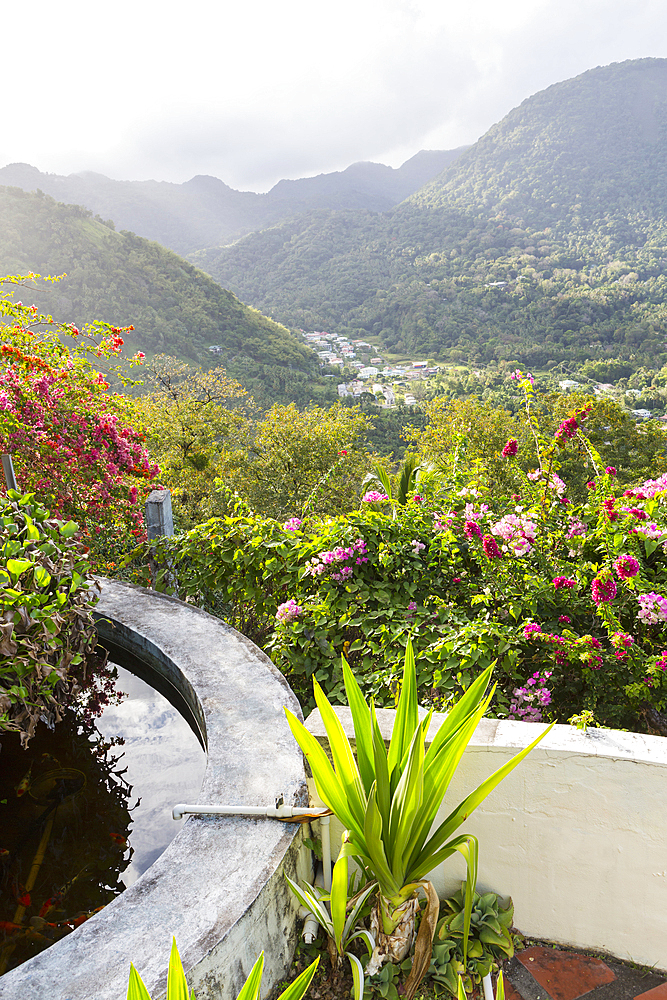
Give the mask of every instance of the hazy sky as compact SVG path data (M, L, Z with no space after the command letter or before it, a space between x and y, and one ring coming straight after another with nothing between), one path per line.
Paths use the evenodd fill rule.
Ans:
M538 90L601 64L648 56L667 56L667 4L661 0L342 0L326 5L309 0L246 0L242 2L117 0L104 6L85 0L33 1L30 5L10 4L2 14L5 124L0 134L0 165L23 160L47 172L99 171L115 178L183 181L199 173L213 174L239 189L266 190L281 177L299 177L343 168L357 160L373 160L397 166L421 148L445 149L472 142L513 107Z

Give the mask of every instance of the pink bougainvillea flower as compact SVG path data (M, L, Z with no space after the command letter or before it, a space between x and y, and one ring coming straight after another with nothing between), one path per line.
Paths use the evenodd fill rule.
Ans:
M563 576L558 576L553 579L553 585L556 590L562 589L566 589L568 590L574 588L576 585L576 580Z
M508 439L502 451L502 457L512 457L516 455L518 450L518 441L515 439Z
M375 490L370 490L365 493L361 498L362 502L371 503L387 501L388 499L387 494L381 493Z
M610 602L615 598L617 591L616 584L612 576L606 578L596 577L593 581L591 587L592 598L598 606L603 603Z
M624 580L630 579L638 574L640 567L638 560L630 554L623 554L613 564L619 579Z
M530 638L534 634L540 634L542 631L541 627L537 624L532 622L528 622L524 627L524 638Z
M492 536L484 535L483 538L483 549L488 559L502 559L502 554L496 541Z

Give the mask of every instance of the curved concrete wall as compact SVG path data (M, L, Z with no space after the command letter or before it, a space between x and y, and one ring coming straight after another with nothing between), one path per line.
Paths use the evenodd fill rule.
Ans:
M301 837L295 826L267 819L190 817L160 858L128 890L66 938L0 979L0 999L12 1000L122 1000L126 994L130 961L135 964L154 1000L166 990L166 971L172 935L176 938L183 963L198 1000L235 998L259 952L265 950L264 996L289 968L298 932L295 899L286 886L283 870L293 877L298 868ZM284 679L261 650L223 622L174 599L122 583L104 580L97 610L99 635L138 658L158 680L157 687L175 689L208 753L207 768L198 803L271 805L281 792L287 804L304 804L307 798L302 756L287 726L283 706L300 715L299 704Z
M516 925L526 934L572 946L606 951L620 958L667 971L667 738L608 730L581 731L559 724L517 768L499 785L459 829L479 838L480 850L478 888L514 898ZM534 740L543 726L522 722L482 720L465 752L435 825L439 824L466 795L519 750ZM466 871L457 855L430 875L442 899L458 889ZM390 738L395 712L381 709L377 715L386 741ZM305 725L325 744L326 738L319 712L312 713ZM349 708L335 708L349 738L354 739ZM340 844L340 830L332 819L331 844ZM429 734L434 735L444 716L434 715Z

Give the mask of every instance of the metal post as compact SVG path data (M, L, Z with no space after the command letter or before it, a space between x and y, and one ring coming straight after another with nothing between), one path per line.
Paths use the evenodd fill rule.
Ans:
M11 455L3 452L2 457L2 467L6 484L8 490L11 489L16 490L18 489Z

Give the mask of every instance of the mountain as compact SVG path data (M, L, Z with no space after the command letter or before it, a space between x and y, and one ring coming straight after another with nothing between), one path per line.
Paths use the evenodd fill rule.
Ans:
M653 367L667 362L667 59L642 59L598 68L544 90L523 102L427 185L392 210L381 214L366 211L312 212L239 240L234 246L192 254L191 259L245 299L284 321L377 338L386 349L478 364L502 362L551 367L560 362L618 357Z
M466 147L447 151L421 151L397 169L375 163L356 163L342 171L296 180L282 180L267 194L236 191L215 177L199 175L182 184L152 181L116 181L97 173L87 172L65 176L43 173L29 164L15 163L0 169L0 184L18 187L26 191L41 191L62 202L82 205L103 218L112 220L116 228L129 230L181 253L226 243L243 234L272 225L290 216L313 209L366 209L385 211L402 201L453 162Z
M316 356L289 330L239 301L237 297L171 251L128 232L116 233L112 225L97 219L85 208L57 203L47 195L29 194L18 188L0 187L0 274L67 274L66 278L51 286L38 285L27 293L39 308L65 322L105 320L120 326L134 325L136 331L125 339L130 351L141 349L148 355L164 352L209 366L214 361L225 366L266 401L294 399L302 392L328 399L332 389L312 374L318 371ZM219 345L220 352L212 356L208 346Z

